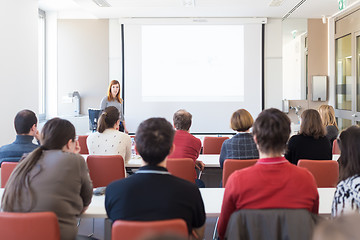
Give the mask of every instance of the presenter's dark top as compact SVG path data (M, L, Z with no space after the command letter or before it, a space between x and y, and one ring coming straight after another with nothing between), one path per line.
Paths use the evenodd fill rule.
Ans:
M0 165L3 161L7 161L18 162L23 155L24 153L28 153L31 152L38 147L40 146L32 142L34 138L33 136L27 135L18 135L17 134L16 139L13 143L6 145L2 146L0 149Z
M291 137L288 143L288 148L285 157L290 162L297 165L299 159L322 160L332 160L332 151L330 141L325 136L320 138L316 139L311 136L306 136L299 134L300 135L295 135Z
M204 225L206 219L203 201L199 190L195 184L171 175L166 168L155 166L144 166L139 169L137 173L127 178L110 183L106 189L105 202L105 206L108 216L112 221L119 220L144 221L163 220L179 218L184 219L188 226L189 234L193 228L198 228Z

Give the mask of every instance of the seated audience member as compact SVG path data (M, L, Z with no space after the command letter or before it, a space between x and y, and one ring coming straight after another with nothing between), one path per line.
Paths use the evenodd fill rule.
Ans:
M285 158L281 156L285 149L290 132L290 120L284 113L276 109L268 109L261 112L254 124L253 129L254 140L259 150L260 158L255 165L247 168L236 171L230 176L226 185L221 212L218 224L218 231L220 238L224 237L229 219L232 213L241 209L262 209L279 208L306 209L310 212L318 214L319 198L316 183L314 178L308 170L290 164Z
M196 166L199 170L203 170L204 166L204 162L196 160L199 156L201 148L201 141L189 133L190 128L192 123L192 115L185 110L181 109L174 114L173 119L174 126L176 130L174 140L175 149L172 154L167 157L172 158L190 158L194 160Z
M60 228L61 240L72 240L76 238L77 230L77 217L86 210L91 201L93 190L86 163L82 156L77 154L80 150L79 143L75 139L75 128L69 121L57 118L48 121L42 129L42 137L41 146L36 149L19 162L9 179L4 192L1 204L3 211L12 212L33 212L50 211L54 212L57 216Z
M332 216L338 216L343 214L356 212L360 212L360 128L356 126L351 126L341 133L339 137L338 142L341 152L338 162L340 167L339 172L339 182L336 189L332 206Z
M297 165L299 159L322 160L332 160L332 151L330 141L326 137L326 131L323 125L319 114L317 110L311 109L306 109L301 115L301 121L299 134L291 137L288 143L287 151L284 157L290 162Z
M315 227L313 236L312 240L352 240L359 239L360 233L360 228L358 227L360 224L360 214L351 214L349 215L341 216L337 218L322 221Z
M162 220L179 218L184 219L187 224L189 232L199 239L203 239L205 219L205 214L204 207L201 195L196 185L187 181L171 175L166 169L166 158L174 150L173 140L175 132L170 123L165 118L150 118L140 124L136 133L136 148L145 163L136 173L127 178L113 182L106 187L105 202L105 207L109 218L113 221L119 220L144 221Z
M337 137L339 132L338 129L337 122L336 122L334 109L332 106L328 105L321 105L318 110L323 124L326 128L326 136L329 140L332 147L333 142Z
M246 109L240 109L233 113L231 118L230 125L233 130L239 132L230 139L225 140L222 146L220 156L220 168L223 168L224 161L227 159L258 159L259 157L258 150L249 129L253 126L253 119L251 115Z
M0 148L0 165L4 160L11 159L14 161L19 161L21 157L22 157L24 153L28 153L36 149L39 145L32 143L34 136L38 142L40 138L37 128L37 118L34 112L30 110L23 110L18 112L14 120L14 124L17 135L16 134L16 139L12 144L5 145Z
M119 112L117 108L113 106L109 106L102 113L99 119L97 131L99 131L90 134L87 139L87 145L90 155L121 155L126 163L128 162L131 157L131 138L126 134L118 130L119 126Z

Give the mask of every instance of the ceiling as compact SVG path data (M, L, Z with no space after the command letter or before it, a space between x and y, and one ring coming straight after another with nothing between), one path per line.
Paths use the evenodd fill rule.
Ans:
M320 18L323 16L330 16L338 12L338 0L283 0L281 5L277 7L268 6L271 0L104 0L112 6L110 7L100 7L91 0L38 0L40 8L46 11L58 11L58 18L110 18L133 17L259 17L282 18L299 3L304 2L288 18ZM348 0L349 4L357 0Z

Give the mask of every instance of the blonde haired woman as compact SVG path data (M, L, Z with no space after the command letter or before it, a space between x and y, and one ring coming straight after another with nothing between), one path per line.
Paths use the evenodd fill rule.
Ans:
M321 117L322 122L325 127L326 127L326 132L327 130L326 136L329 140L332 146L334 140L337 138L339 132L338 129L337 122L336 122L334 109L332 106L328 105L321 105L318 110Z

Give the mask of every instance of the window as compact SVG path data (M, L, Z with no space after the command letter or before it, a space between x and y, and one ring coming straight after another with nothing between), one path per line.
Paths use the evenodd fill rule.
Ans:
M45 12L39 9L38 26L38 66L39 88L39 92L38 97L39 105L38 116L39 120L44 120L46 116L46 106L45 102L46 92L46 60L45 56L46 58L45 52L46 46L45 21L46 17Z

